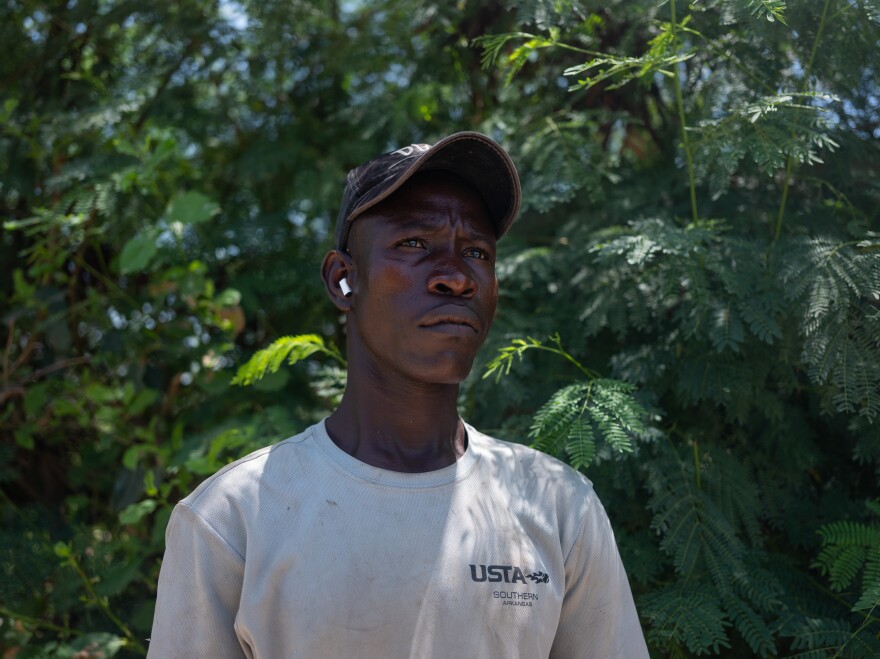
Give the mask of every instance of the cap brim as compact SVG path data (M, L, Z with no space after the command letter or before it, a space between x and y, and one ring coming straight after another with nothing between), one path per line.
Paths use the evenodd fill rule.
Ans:
M352 221L391 195L416 173L420 171L443 170L457 175L472 185L482 196L495 225L497 238L501 238L508 231L519 211L521 200L521 188L519 178L513 162L501 146L487 136L474 132L461 132L446 137L425 151L398 173L352 209L345 218L339 242L342 249L345 245Z

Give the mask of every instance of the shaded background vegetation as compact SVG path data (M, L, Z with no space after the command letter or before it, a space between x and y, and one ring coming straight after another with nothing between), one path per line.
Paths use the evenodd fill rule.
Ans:
M343 381L335 360L316 357L242 388L229 385L238 365L280 336L310 333L344 347L344 326L325 299L318 275L348 168L384 150L462 130L480 130L503 142L519 166L526 196L522 216L500 248L500 312L480 364L462 390L462 413L476 426L512 441L531 442L583 466L609 509L653 656L878 656L880 585L880 421L880 6L873 0L645 2L568 0L137 2L122 0L2 1L0 77L0 348L0 646L14 656L135 656L146 645L169 508L207 475L238 456L299 431L328 413ZM553 335L592 374L633 384L643 418L628 431L629 453L602 423L624 409L613 396L600 405L569 387L585 375L558 355L527 349L500 380L478 378L486 362L513 339Z

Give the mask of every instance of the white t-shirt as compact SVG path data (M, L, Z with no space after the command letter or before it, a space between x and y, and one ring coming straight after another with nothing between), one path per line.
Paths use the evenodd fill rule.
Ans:
M526 447L496 440L466 426L469 446L454 465L427 473L399 473L366 465L335 446L321 422L298 435L236 461L209 478L176 507L169 523L149 652L150 657L338 658L343 657L584 657L636 659L649 655L607 516L589 481L563 463Z

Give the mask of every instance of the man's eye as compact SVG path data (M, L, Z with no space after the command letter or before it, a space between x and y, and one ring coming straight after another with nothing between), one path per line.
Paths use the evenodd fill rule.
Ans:
M477 258L487 260L489 259L489 255L486 251L479 248L469 248L465 251L465 255L472 258Z
M408 238L403 240L398 243L399 246L413 247L416 248L424 248L425 246L424 242L420 239L416 238Z

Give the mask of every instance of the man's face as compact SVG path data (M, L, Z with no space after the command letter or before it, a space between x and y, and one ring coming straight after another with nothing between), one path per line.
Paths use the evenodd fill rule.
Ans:
M476 353L490 329L497 302L497 280L495 276L495 230L479 194L457 177L441 172L418 173L391 196L353 222L349 243L357 273L357 293L353 301L353 321L372 368L414 381L436 383L459 383L469 374Z

